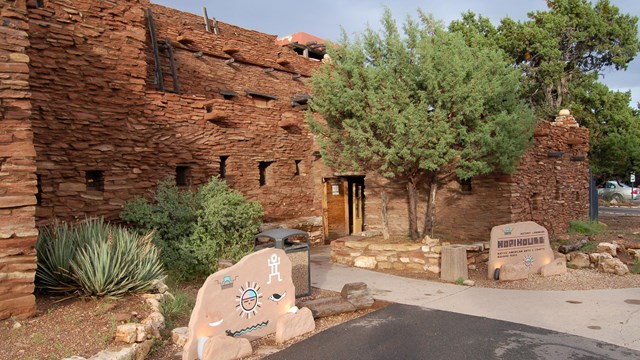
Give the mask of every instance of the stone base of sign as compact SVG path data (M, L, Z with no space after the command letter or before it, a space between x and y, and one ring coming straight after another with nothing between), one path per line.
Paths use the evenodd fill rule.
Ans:
M540 272L542 276L546 277L550 276L563 275L567 273L566 260L567 259L559 258L546 265L542 267Z
M466 251L466 247L459 245L450 245L442 247L441 275L442 281L454 282L461 278L464 280L468 280L468 268Z
M296 313L288 313L283 315L277 320L275 337L277 344L281 344L293 338L311 332L315 330L315 322L311 310L307 308L302 308Z
M529 269L523 264L505 264L500 267L499 281L509 281L527 279L529 274Z
M226 336L213 336L206 341L203 348L203 355L201 360L230 360L239 359L251 355L253 351L249 340L245 338L241 338Z

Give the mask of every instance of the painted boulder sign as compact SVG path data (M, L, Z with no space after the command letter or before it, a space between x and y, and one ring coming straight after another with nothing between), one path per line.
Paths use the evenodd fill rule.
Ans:
M491 235L488 268L488 278L493 278L495 271L505 264L521 264L525 266L529 273L538 273L543 265L550 263L554 258L554 254L550 246L548 232L545 228L534 222L529 221L496 226L492 228Z
M199 290L195 306L190 318L188 339L183 352L183 360L203 359L202 354L206 352L207 341L218 336L240 337L252 340L265 336L276 331L276 323L279 317L287 313L295 304L295 290L292 278L292 264L282 249L268 248L246 256L234 266L219 271L209 276Z

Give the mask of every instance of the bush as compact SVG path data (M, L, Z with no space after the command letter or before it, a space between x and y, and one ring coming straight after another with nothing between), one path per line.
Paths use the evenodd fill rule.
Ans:
M634 265L632 266L630 271L635 274L640 274L640 260L636 260L634 263Z
M36 284L39 288L54 292L71 293L83 296L104 296L117 297L125 294L147 291L153 288L154 280L164 278L163 270L157 249L152 244L153 232L141 236L123 228L109 224L102 219L95 218L86 220L74 225L58 222L42 230L37 243L37 261Z
M260 204L256 202L247 202L241 194L229 188L226 183L214 177L209 183L200 189L198 196L202 206L198 213L198 218L191 239L193 253L198 263L198 268L206 274L216 272L218 260L222 258L237 261L253 250L253 239L259 228L263 214Z
M216 271L218 259L223 258L238 260L253 250L253 237L261 225L262 209L257 202L247 202L241 194L229 188L225 182L214 177L195 194L188 191L182 191L175 186L172 180L167 180L158 184L157 190L153 194L153 204L140 197L126 204L120 217L140 231L157 230L157 236L153 239L162 251L162 259L167 269L178 279L190 279L207 275Z
M596 222L586 221L571 221L569 227L569 233L578 233L588 235L596 234L603 230L605 226Z
M189 239L197 219L197 210L200 206L195 194L189 191L182 191L169 179L159 183L156 189L152 194L153 202L151 203L144 198L138 198L126 203L119 217L128 223L139 233L144 233L155 230L154 243L161 251L161 259L166 269L180 278L190 278L196 263L189 251Z

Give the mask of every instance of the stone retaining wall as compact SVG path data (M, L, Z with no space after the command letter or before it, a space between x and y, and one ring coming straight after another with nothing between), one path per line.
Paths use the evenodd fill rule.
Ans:
M389 269L413 272L428 272L439 275L441 266L441 255L442 247L450 244L445 242L441 243L436 239L430 239L424 243L405 242L401 243L385 243L378 239L373 239L353 236L336 240L331 242L331 260L336 263L363 268L385 270ZM489 243L464 244L467 250L467 262L469 267L473 268L479 264L488 260Z
M34 281L36 268L35 245L38 233L35 226L36 184L36 165L30 117L31 113L31 93L29 87L29 57L24 53L30 45L28 32L29 24L27 17L26 4L25 0L0 0L0 320L12 316L19 318L27 317L35 313Z

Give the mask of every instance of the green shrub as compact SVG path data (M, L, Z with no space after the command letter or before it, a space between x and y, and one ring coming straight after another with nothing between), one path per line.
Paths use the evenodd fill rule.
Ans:
M155 230L154 243L161 251L161 259L166 269L180 278L193 278L193 270L196 266L196 262L189 252L189 239L197 219L196 212L200 206L195 193L181 190L169 179L159 183L156 189L152 194L153 201L149 202L144 198L138 198L126 203L120 217L140 233L144 233Z
M253 237L257 232L261 223L262 213L261 206L255 202L247 202L241 194L229 188L225 182L215 177L195 193L178 189L171 180L161 181L153 194L153 202L138 198L125 204L121 218L139 231L148 231L154 229L158 232L153 240L162 252L162 260L166 267L176 278L183 279L205 276L216 271L218 258L238 260L253 250Z
M596 234L603 230L605 226L596 222L586 221L571 221L569 227L569 233L577 233L589 235Z
M172 329L188 321L191 313L195 305L196 298L177 288L170 291L174 294L173 298L168 297L164 297L160 303L160 312L164 315L166 324L166 329L170 331Z
M209 183L200 189L198 196L202 206L198 213L198 217L191 239L193 254L198 263L198 269L206 275L216 271L218 259L222 258L237 261L252 251L254 245L253 238L258 231L263 214L260 204L256 202L247 202L241 194L229 188L226 183L214 177Z
M72 225L56 222L50 227L43 229L37 243L38 268L36 274L36 284L39 288L54 292L71 293L84 296L101 296L117 297L125 294L152 290L154 280L164 278L163 270L157 249L152 244L153 233L139 235L120 227L109 224L102 219L94 218Z
M630 270L632 273L636 274L640 274L640 260L636 260L634 264Z

